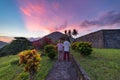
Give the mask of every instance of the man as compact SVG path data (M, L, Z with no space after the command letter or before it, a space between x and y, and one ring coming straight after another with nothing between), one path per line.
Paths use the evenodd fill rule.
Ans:
M69 61L70 57L70 43L66 38L63 44L64 48L64 59L65 61Z

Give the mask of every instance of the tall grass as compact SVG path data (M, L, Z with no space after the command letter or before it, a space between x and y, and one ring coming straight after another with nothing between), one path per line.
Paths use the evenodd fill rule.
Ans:
M75 52L74 51L72 52L74 56L78 62L85 70L88 74L90 76L91 80L120 80L120 49L93 49L93 51L91 55L86 57L82 57L80 54L81 53Z
M23 73L27 75L25 76L28 77L28 74L23 72L23 67L19 66L17 65L19 64L10 64L13 62L17 60L18 60L18 55L12 55L14 56L10 56L0 57L0 80L21 80L17 78ZM36 75L35 76L35 80L45 80L46 77L50 69L51 69L54 62L55 61L51 61L48 57L43 56L45 57L42 57L42 61L40 62L41 66ZM28 80L30 79L26 79L24 80Z

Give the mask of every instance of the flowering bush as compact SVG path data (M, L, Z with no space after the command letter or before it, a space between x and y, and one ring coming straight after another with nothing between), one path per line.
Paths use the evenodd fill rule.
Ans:
M46 45L44 49L45 52L50 59L54 59L56 55L56 47L53 45Z
M71 44L71 46L72 50L76 50L79 43L80 42L75 42Z
M82 54L80 55L86 56L90 55L92 51L92 44L89 42L79 42L77 46L77 51L78 51Z
M43 41L44 43L49 44L53 44L53 42L51 38L49 38L45 37Z
M43 40L42 44L43 50L46 45L54 44L54 43L51 38L49 38L45 37Z
M33 45L36 49L40 49L41 47L41 43L38 41L36 41L32 43Z
M24 70L25 71L30 73L30 80L33 80L33 77L35 73L38 69L40 65L39 66L41 59L40 54L38 54L36 50L26 50L24 51L19 53L19 59L20 57L19 62L19 64L24 66L25 67Z
M43 38L42 40L40 40L33 42L33 46L37 49L44 49L45 46L49 44L54 44L54 43L51 38L48 38L47 37Z

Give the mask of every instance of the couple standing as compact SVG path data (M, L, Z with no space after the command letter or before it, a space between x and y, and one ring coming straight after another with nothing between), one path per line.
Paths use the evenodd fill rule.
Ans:
M61 60L68 61L70 60L70 43L66 38L65 40L62 44L62 41L60 39L57 45L58 49L58 60L61 61Z

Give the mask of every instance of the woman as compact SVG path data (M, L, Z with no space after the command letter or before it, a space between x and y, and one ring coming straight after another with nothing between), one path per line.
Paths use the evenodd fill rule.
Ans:
M57 45L58 49L58 61L64 60L63 59L63 44L61 40L59 40Z

